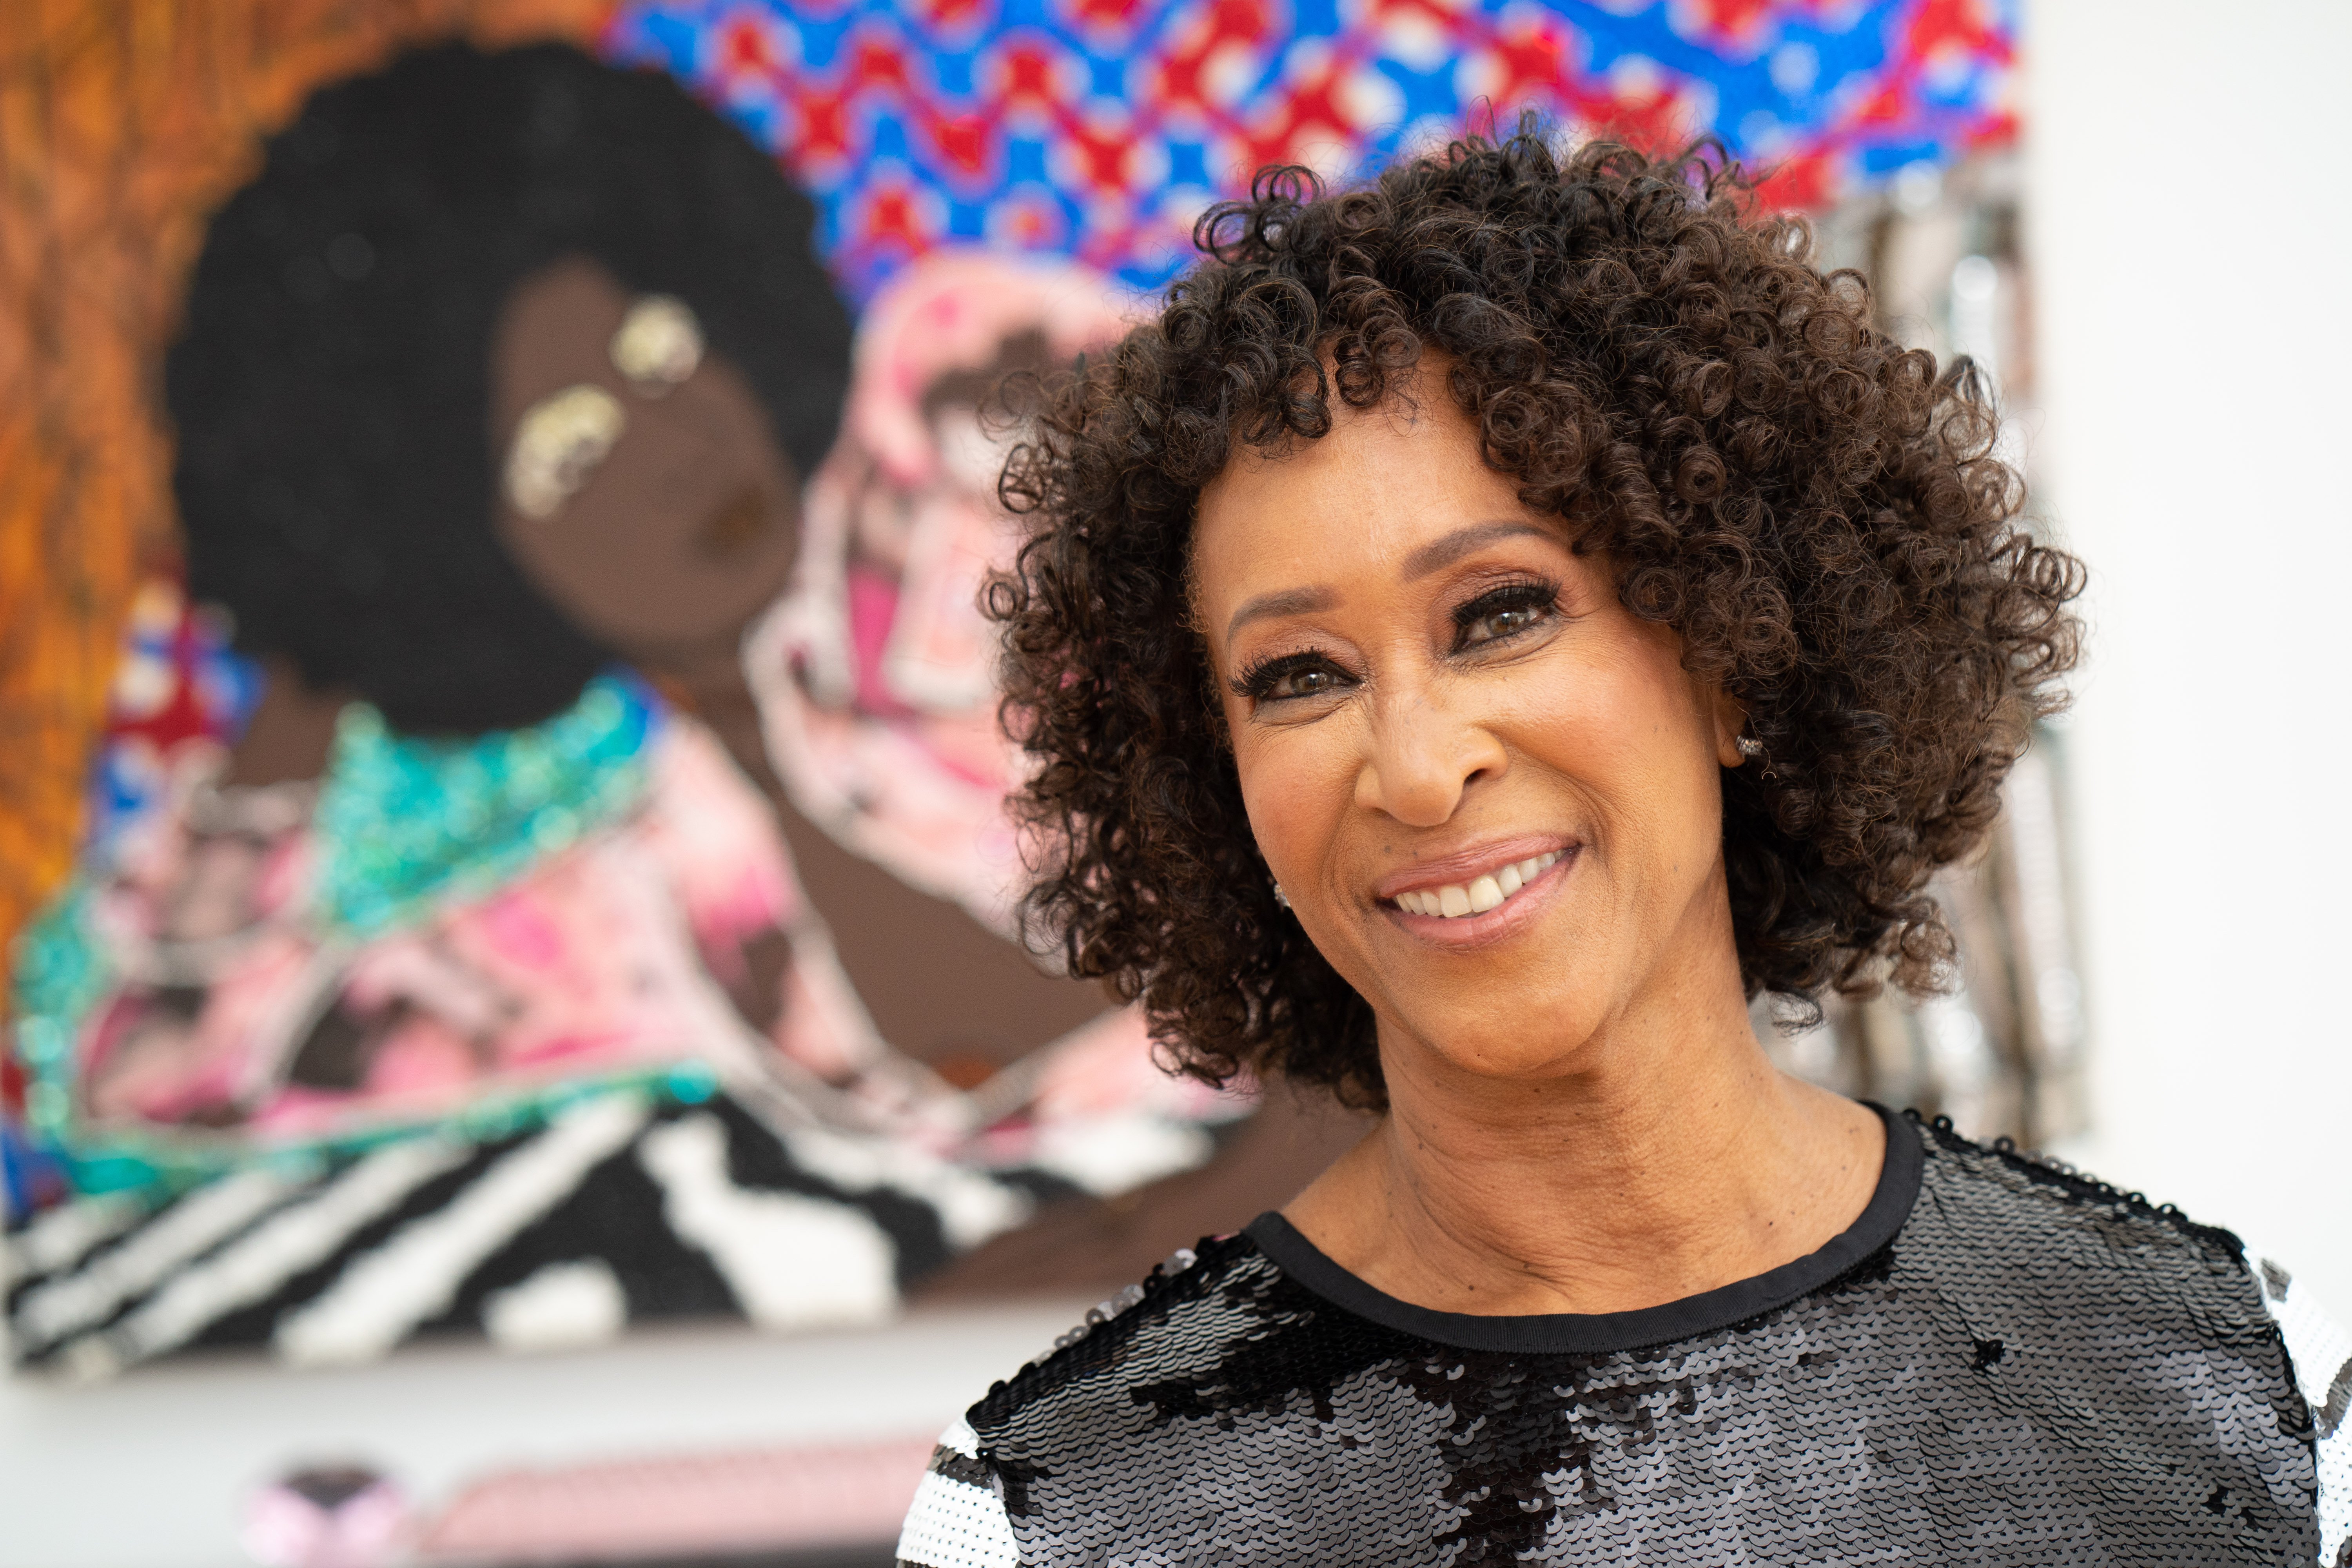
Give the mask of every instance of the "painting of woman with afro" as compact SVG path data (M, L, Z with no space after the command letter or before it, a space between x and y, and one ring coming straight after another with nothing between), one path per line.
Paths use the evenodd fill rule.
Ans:
M812 248L813 205L746 137L660 74L614 68L561 45L490 53L450 44L319 90L212 221L163 368L190 602L219 678L258 695L219 739L159 752L148 800L93 840L79 876L18 950L12 1011L32 1138L67 1174L73 1196L20 1227L9 1316L19 1358L100 1372L193 1345L265 1342L297 1363L358 1359L431 1329L478 1326L517 1344L592 1341L638 1317L729 1310L779 1328L867 1319L1058 1199L1104 1200L1201 1163L1247 1102L1141 1072L1143 1031L1094 987L1046 973L1004 935L987 895L891 862L857 837L890 812L837 810L804 762L778 770L773 696L802 676L771 668L764 716L741 657L746 634L811 580L803 489L832 451L853 381L852 320Z

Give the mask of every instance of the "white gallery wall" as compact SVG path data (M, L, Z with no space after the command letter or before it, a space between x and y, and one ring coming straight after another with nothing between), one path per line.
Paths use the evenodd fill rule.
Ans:
M2343 173L2352 111L2352 4L2345 0L2027 0L2025 145L2042 426L2032 440L2042 508L2093 569L2091 658L2069 732L2073 822L2093 1035L2091 1170L2270 1247L2352 1319L2352 206Z

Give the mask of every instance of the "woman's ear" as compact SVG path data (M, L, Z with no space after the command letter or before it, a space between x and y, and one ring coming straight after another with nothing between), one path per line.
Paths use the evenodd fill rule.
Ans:
M1708 688L1709 709L1713 718L1714 736L1719 765L1727 768L1740 767L1748 759L1738 742L1746 732L1747 713L1743 705L1719 688Z

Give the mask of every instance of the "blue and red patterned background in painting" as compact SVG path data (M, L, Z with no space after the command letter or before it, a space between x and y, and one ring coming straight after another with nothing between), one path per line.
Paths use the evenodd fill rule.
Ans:
M1141 288L1160 285L1182 266L1193 217L1265 163L1296 161L1345 175L1395 151L1534 105L1567 121L1653 143L1712 132L1753 166L1773 171L1766 195L1784 206L1822 207L1913 162L1942 163L2012 136L2016 0L850 0L834 5L759 0L659 0L624 7L607 37L608 53L671 68L770 144L824 205L826 247L845 285L862 297L908 258L941 245L980 245L1073 256Z
M2015 0L656 0L623 6L605 34L604 53L671 69L772 146L821 205L824 247L843 285L861 300L912 256L955 245L1071 256L1135 288L1157 288L1182 267L1193 218L1266 162L1297 161L1345 175L1393 152L1532 105L1563 121L1654 145L1710 131L1760 172L1769 201L1817 210L1916 162L1939 164L2014 137ZM154 757L189 736L235 733L252 695L250 672L221 656L215 629L142 603L130 617L127 679L173 694L132 721L117 714L94 770L91 823L98 832L138 808L155 788Z

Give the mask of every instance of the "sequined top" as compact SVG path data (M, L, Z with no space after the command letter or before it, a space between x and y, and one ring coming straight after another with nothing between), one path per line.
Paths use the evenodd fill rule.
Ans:
M2233 1236L2003 1147L1978 1147L1942 1127L1889 1116L1888 1153L1876 1192L1857 1223L1813 1255L1757 1278L1656 1308L1613 1314L1482 1317L1413 1308L1353 1278L1276 1215L1177 1257L979 1403L942 1437L898 1546L902 1568L1265 1564L1269 1568L1529 1563L2278 1564L2351 1564L2352 1343Z

